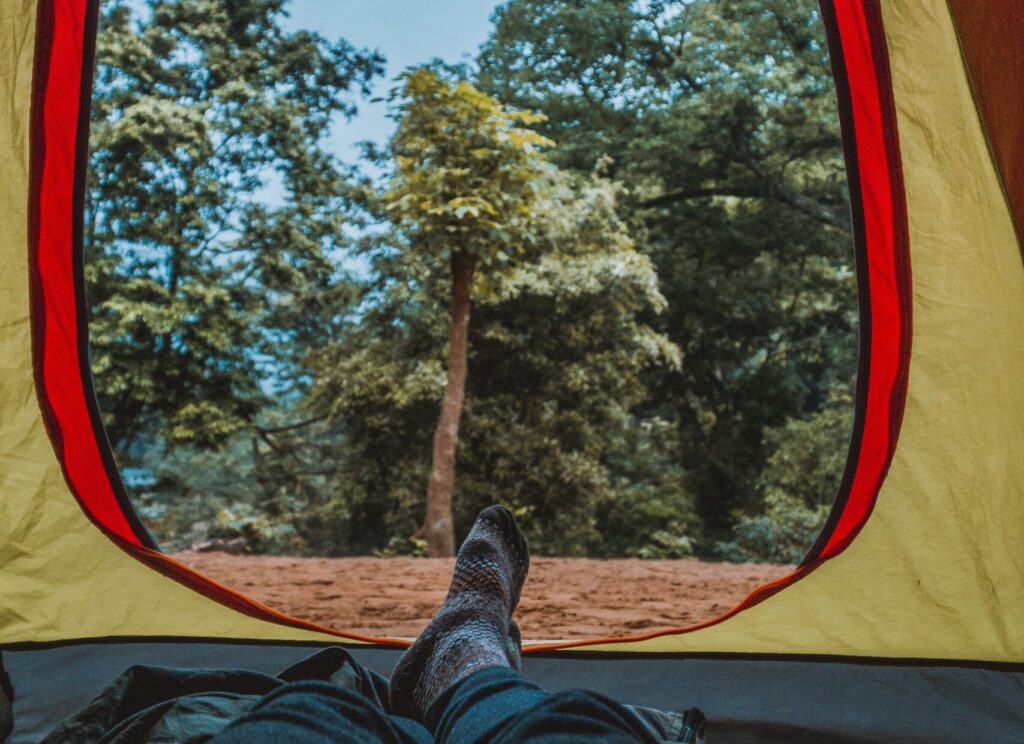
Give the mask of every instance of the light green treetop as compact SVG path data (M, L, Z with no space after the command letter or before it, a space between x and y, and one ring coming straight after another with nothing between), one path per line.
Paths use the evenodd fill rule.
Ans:
M544 116L535 113L511 110L465 81L451 82L429 68L408 70L403 76L403 85L395 94L394 112L400 123L392 142L395 173L381 200L392 221L409 235L411 248L426 257L447 262L456 251L470 254L477 269L499 268L529 254L532 232L512 229L513 224L522 224L529 219L537 188L546 175L542 150L554 143L525 126L542 122Z

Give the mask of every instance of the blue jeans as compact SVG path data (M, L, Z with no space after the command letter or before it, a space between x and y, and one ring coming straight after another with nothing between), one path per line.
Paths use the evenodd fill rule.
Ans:
M489 668L474 673L445 692L433 705L422 723L392 715L360 693L323 682L299 682L282 687L265 696L249 711L210 740L211 744L258 744L262 742L294 742L298 744L327 744L336 742L418 744L436 741L455 744L518 742L553 744L584 741L635 743L659 741L627 707L595 693L579 690L554 693L546 692L510 668Z

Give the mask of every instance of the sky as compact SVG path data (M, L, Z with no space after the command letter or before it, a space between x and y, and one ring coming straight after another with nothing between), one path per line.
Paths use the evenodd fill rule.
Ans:
M356 48L378 49L387 59L385 75L377 81L373 96L384 96L393 85L392 79L408 66L424 63L438 56L446 62L459 62L465 57L472 58L490 31L490 16L498 0L292 0L288 7L291 16L286 26L318 31L330 39L345 38ZM394 125L386 116L386 104L361 102L357 116L350 122L340 120L334 128L328 146L342 161L353 162L359 155L358 142L369 139L383 145Z

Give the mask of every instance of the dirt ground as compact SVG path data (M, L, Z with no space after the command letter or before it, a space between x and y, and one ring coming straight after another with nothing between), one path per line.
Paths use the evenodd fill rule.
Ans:
M791 566L716 563L687 560L662 561L532 558L530 572L516 616L526 639L563 639L636 634L668 627L685 626L718 616L742 600L756 586L790 572ZM414 636L420 632L444 598L453 563L446 559L308 558L230 555L223 553L183 552L175 556L208 576L288 614L336 628L369 635Z

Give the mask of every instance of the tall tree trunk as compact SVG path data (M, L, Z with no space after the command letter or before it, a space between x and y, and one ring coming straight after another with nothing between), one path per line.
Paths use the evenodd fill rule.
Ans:
M455 477L455 458L467 376L467 349L470 308L470 288L473 270L473 260L466 252L458 252L452 258L452 294L449 309L449 342L447 366L447 382L433 442L432 468L427 490L425 519L419 533L427 541L428 554L432 557L450 557L455 555L455 544L452 508L452 495Z

